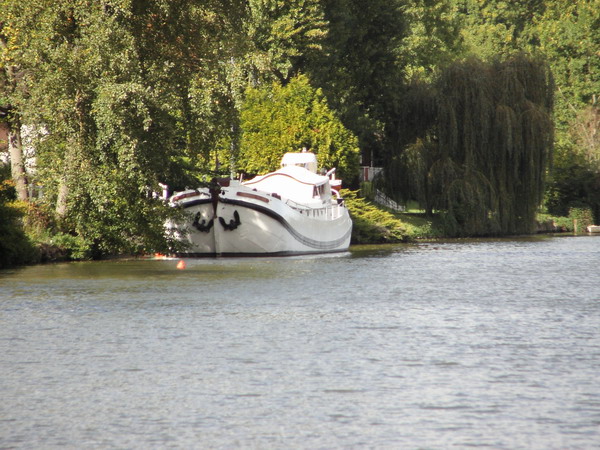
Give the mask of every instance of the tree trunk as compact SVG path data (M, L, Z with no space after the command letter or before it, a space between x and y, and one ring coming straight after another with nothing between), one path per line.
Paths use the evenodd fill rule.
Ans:
M55 212L58 218L63 218L67 215L69 207L68 201L71 194L71 187L73 182L77 181L77 169L80 168L80 159L75 156L80 153L85 146L85 139L86 129L85 122L86 116L85 99L83 93L78 90L75 99L75 111L78 122L78 132L73 135L72 138L67 140L67 148L62 162L63 166L63 173L59 183L57 197Z
M64 218L67 212L67 201L69 192L69 188L67 183L66 176L63 176L60 181L58 190L58 194L56 204L56 211L55 209L56 215L60 218Z
M23 157L23 152L21 134L21 124L19 119L12 106L9 104L3 106L3 112L7 114L8 118L8 146L11 164L11 172L12 178L15 184L18 200L24 201L28 201L29 197L28 192L28 185ZM5 92L11 93L15 91L17 84L15 73L16 71L14 66L8 64L4 66L3 83ZM7 45L7 40L5 36L0 34L0 49L6 52L8 48Z
M63 219L67 215L68 209L68 199L69 199L71 183L76 175L74 164L75 159L74 150L75 145L71 139L67 143L67 148L65 152L64 159L61 161L62 165L62 172L59 181L55 211L57 218Z
M16 189L18 200L24 201L28 201L29 197L28 192L28 185L25 167L20 129L20 122L17 120L9 124L8 143L11 165L11 173Z
M61 163L61 176L60 174L55 210L56 217L62 220L67 214L69 205L68 204L70 193L71 184L76 174L76 170L74 166L75 162L75 156L74 151L76 139L69 139L67 142L67 147Z

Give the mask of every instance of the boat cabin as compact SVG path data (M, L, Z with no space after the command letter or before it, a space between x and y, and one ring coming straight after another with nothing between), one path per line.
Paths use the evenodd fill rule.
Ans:
M302 167L308 170L313 173L317 173L318 166L317 161L316 155L313 153L304 151L299 153L287 153L282 157L281 168L286 167L293 166Z
M292 200L299 203L311 203L316 202L321 203L331 199L331 189L328 176L319 175L310 171L306 167L289 164L276 171L247 181L242 184L247 187L272 194L276 194L281 197Z

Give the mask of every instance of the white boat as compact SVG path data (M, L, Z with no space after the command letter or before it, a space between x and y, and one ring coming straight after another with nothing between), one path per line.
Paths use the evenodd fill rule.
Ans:
M591 225L587 227L587 231L590 233L600 233L600 226L598 225Z
M286 153L279 170L246 181L232 180L213 180L210 187L178 192L170 198L171 206L184 208L188 219L186 223L171 223L167 225L188 247L179 256L219 256L286 255L337 252L346 251L350 243L352 224L348 211L339 193L341 181L335 179L335 169L330 170L326 175L317 174L317 158L312 152Z

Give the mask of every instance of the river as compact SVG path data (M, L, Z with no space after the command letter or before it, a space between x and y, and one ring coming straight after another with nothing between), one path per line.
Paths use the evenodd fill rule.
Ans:
M232 259L188 259L185 271L176 269L177 260L125 260L32 266L0 272L0 448L254 448L258 449L403 448L585 449L600 448L600 236L534 237L521 239L471 240L376 247L357 247L340 255L282 258Z

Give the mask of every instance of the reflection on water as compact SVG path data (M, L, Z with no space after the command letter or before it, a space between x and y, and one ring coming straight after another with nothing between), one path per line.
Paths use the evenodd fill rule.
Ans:
M133 260L47 265L0 272L0 448L106 448L357 448L437 448L477 446L496 448L597 448L600 441L600 271L600 237L556 238L536 237L513 240L467 240L378 247L356 247L344 254L293 258L188 259L186 270L176 270L177 260Z

